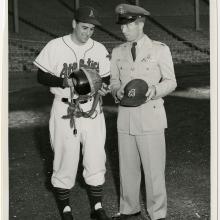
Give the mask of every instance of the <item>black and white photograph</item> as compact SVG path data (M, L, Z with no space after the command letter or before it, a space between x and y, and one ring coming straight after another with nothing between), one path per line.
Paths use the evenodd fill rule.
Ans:
M217 158L217 143L215 133L217 122L216 110L218 103L214 104L217 86L216 65L216 48L212 51L212 47L217 41L215 37L216 30L212 23L217 2L208 0L48 0L6 0L7 42L3 45L6 49L7 67L2 73L8 84L4 84L6 97L0 102L3 110L2 118L7 107L6 126L1 135L5 135L7 140L1 147L7 167L1 178L6 180L2 191L5 203L1 206L6 217L0 219L21 220L181 220L217 220L216 212Z

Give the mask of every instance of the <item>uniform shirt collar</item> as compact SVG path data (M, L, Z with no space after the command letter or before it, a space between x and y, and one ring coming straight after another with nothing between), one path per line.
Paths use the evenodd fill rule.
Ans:
M141 49L144 44L150 44L151 42L151 40L145 33L142 38L137 41L137 47L136 45L137 49Z
M136 49L136 51L137 55L141 53L142 50L144 45L149 45L149 47L152 43L152 41L145 33L142 38L135 42L137 42ZM132 43L133 43L132 41L131 45L132 47Z
M64 40L65 38L66 40L67 41L69 46L76 48L80 48L80 50L85 50L89 48L93 45L93 39L89 38L87 42L85 44L79 45L73 42L71 38L71 34L64 36Z

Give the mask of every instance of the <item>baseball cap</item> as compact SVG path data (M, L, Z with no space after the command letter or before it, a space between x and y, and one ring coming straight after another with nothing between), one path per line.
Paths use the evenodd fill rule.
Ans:
M134 79L129 82L128 82L124 88L124 95L120 103L120 105L130 107L135 107L139 106L145 102L147 98L146 96L145 96L148 90L148 85L144 80L140 79Z
M97 19L97 11L93 8L89 6L83 6L85 7L80 7L77 9L74 17L77 21L85 23L94 24L96 26L101 26L101 24Z
M145 16L149 16L150 14L150 12L139 6L126 4L120 4L115 8L115 12L117 16L117 19L116 24L127 24L133 22L137 19Z

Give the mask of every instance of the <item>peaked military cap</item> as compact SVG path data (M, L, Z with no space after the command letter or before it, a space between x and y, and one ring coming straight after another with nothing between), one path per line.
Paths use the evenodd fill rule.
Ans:
M146 95L146 94L148 90L148 85L144 80L140 79L134 79L127 83L124 89L124 95L120 103L120 105L130 107L135 107L139 106L145 102L147 98Z
M130 23L134 21L139 18L150 15L150 12L139 6L127 4L120 4L115 8L115 12L117 15L117 19L116 24L125 24Z
M96 26L101 26L101 24L97 19L97 12L94 8L87 6L83 6L85 7L79 7L76 11L74 18L78 21L80 22L92 24Z

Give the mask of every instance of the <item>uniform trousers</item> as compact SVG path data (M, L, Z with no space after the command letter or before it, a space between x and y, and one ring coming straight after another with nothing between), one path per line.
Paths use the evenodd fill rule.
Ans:
M133 214L141 210L139 198L140 193L141 173L141 163L142 163L145 179L147 210L152 220L166 217L167 207L167 199L165 183L165 159L166 155L165 148L165 142L164 131L159 132L146 134L142 135L131 135L123 133L118 132L119 152L120 180L121 185L120 196L120 212L123 214Z
M103 113L98 112L97 116L93 119L80 117L75 119L77 131L77 135L73 135L73 128L70 128L70 119L63 119L62 116L67 114L68 104L61 102L60 99L55 98L52 106L49 124L51 145L54 152L53 171L51 181L53 186L59 188L70 189L74 186L78 167L80 152L80 143L82 144L83 164L83 176L87 184L94 186L103 185L105 178L106 166L105 168L106 156L104 147L105 143L106 131L105 121ZM81 107L88 111L91 107L92 102L87 104L83 104Z

